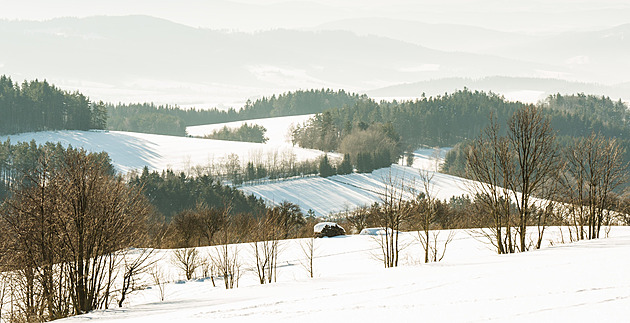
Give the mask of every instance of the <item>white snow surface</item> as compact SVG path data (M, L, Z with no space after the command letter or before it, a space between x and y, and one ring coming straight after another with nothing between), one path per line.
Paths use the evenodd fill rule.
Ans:
M269 139L265 144L170 136L118 131L77 131L73 130L33 132L0 137L0 142L10 138L11 143L36 141L39 145L48 142L58 142L65 146L81 147L92 152L107 152L118 171L125 173L148 166L150 170L159 170L172 169L178 171L186 171L224 162L228 155L236 154L243 165L250 161L276 160L294 155L296 161L313 160L325 153L317 150L300 148L291 144L288 135L291 127L304 122L313 116L313 114L294 116L247 120L234 122L188 127L187 131L190 135L202 136L225 126L229 128L238 128L244 123L261 125L268 129L266 135ZM334 158L341 158L336 154L329 154Z
M248 194L253 194L275 204L287 201L299 205L303 211L312 210L319 216L326 216L332 213L337 213L363 206L368 206L376 202L382 202L385 190L391 178L397 182L403 181L405 185L415 187L415 192L407 190L403 193L406 199L412 199L418 193L423 191L420 171L415 168L397 165L376 170L371 173L356 173L345 175L337 175L325 178L315 176L241 187L240 189ZM458 177L431 171L427 171L432 177L432 195L442 200L447 200L455 196L470 195L469 181Z
M440 167L443 163L447 153L453 148L450 147L435 147L431 148L422 148L418 149L413 152L413 163L411 167L426 170L434 171L438 171ZM407 161L401 160L401 164L407 163L405 162Z
M124 173L148 166L150 170L164 170L169 168L175 170L186 170L196 166L207 166L213 163L220 163L230 154L237 154L241 163L255 158L264 159L271 155L283 156L295 154L297 161L315 159L324 153L320 151L295 147L285 143L265 144L171 136L117 131L81 131L70 130L66 131L50 131L25 133L8 136L0 136L0 141L4 141L8 138L14 143L36 141L39 145L48 142L58 142L65 146L81 147L89 151L96 152L104 151L108 153L115 167L120 171Z
M254 125L259 125L265 127L267 130L265 135L268 139L266 143L269 144L291 144L289 129L293 126L296 126L305 122L316 114L308 114L306 115L290 116L282 117L255 119L223 123L187 127L186 131L189 135L197 137L202 137L211 133L216 130L220 130L224 127L231 129L237 129L246 123L251 126Z
M383 227L378 227L376 228L365 228L360 231L359 235L370 235L374 236L379 235L386 235L388 232L390 235L396 232L398 232L388 228L387 229Z
M315 239L314 278L310 278L302 265L307 259L301 247L307 239L281 240L277 283L258 285L253 262L252 245L238 244L243 273L237 289L225 290L221 278L215 278L216 288L208 278L184 282L170 261L172 250L158 250L156 256L161 257L157 265L170 277L171 282L165 286L165 300L160 302L158 289L146 279L147 288L129 294L123 309L114 307L63 320L69 322L368 322L477 322L482 321L505 322L627 322L630 312L630 276L626 273L630 262L630 227L613 227L609 238L561 245L560 228L549 228L545 235L547 239L541 250L509 255L498 255L473 231L457 230L442 262L425 265L416 233L401 233L402 251L398 268L385 269L379 259L380 248L377 236L357 235ZM199 248L202 256L215 251L214 247ZM442 231L440 236L443 240L448 233ZM566 239L567 228L563 228Z

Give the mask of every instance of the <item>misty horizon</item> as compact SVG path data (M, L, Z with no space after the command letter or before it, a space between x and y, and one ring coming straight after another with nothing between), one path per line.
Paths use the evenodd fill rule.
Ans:
M0 24L4 45L13 50L0 55L0 73L19 81L43 78L69 91L79 90L94 100L113 102L151 102L201 108L240 108L245 101L301 89L322 88L340 89L367 94L378 99L414 99L422 94L438 95L465 87L504 94L510 100L535 102L553 93L585 92L629 101L630 65L625 58L629 51L630 5L622 1L523 1L508 4L498 1L397 1L384 3L380 1L234 1L228 0L207 2L192 0L177 3L146 1L96 3L80 1L65 1L53 4L38 0L10 4L0 14Z

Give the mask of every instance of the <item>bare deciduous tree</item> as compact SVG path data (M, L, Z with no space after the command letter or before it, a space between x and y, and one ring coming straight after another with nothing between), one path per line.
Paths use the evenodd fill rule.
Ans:
M65 149L55 146L46 146L36 161L34 171L26 172L12 188L11 197L6 201L0 227L3 231L3 237L9 237L4 246L12 253L2 253L2 265L19 274L16 281L24 285L19 288L24 297L19 298L19 306L24 307L23 318L27 320L50 320L105 307L109 304L111 289L116 261L115 252L136 243L137 232L144 232L149 212L149 204L138 189L128 187L121 178L115 176L111 165L103 154L95 154L71 148ZM61 154L49 153L53 150L62 150Z
M226 206L223 211L223 217L222 226L217 234L219 245L214 249L214 253L210 255L213 263L219 273L223 278L226 289L231 289L238 286L238 282L240 278L242 265L239 260L239 248L237 238L236 229L232 220L231 210L231 206Z
M75 312L79 314L103 307L109 299L109 295L103 292L107 284L108 266L113 259L108 255L134 244L138 231L144 232L150 206L140 191L129 188L120 177L111 176L113 172L110 165L102 161L102 155L87 154L82 150L69 149L63 159L61 164L59 184L65 203L61 204L60 220L65 224L65 230L59 230L62 245L68 265L71 288L71 296Z
M533 200L535 195L547 187L551 186L559 169L559 148L556 143L554 134L549 119L544 117L541 108L530 105L516 111L508 122L508 140L515 156L515 176L509 188L516 203L516 208L518 216L518 228L520 247L520 252L528 249L526 242L526 229L532 218Z
M512 232L513 224L511 202L509 190L509 183L513 178L514 170L511 161L513 157L508 141L499 135L499 126L495 119L491 119L491 123L473 143L468 153L467 164L467 173L474 181L470 183L470 188L475 197L476 204L483 207L475 214L482 215L478 223L481 235L486 237L496 247L499 254L510 253L514 252L515 237ZM486 222L485 212L489 213L490 223Z
M195 272L200 265L199 258L199 251L195 248L184 248L180 249L173 250L171 262L182 272L186 280L190 280L195 278Z
M154 265L151 270L150 273L152 279L154 284L158 287L160 301L164 301L165 300L166 290L166 284L168 283L168 279L166 278L162 269L159 265Z
M212 258L213 262L223 279L226 289L231 289L238 286L238 282L240 278L242 265L239 261L239 249L237 244L224 244L218 246L215 251L215 255Z
M121 295L118 304L121 308L128 293L138 287L137 284L137 279L139 275L147 272L159 260L153 257L155 249L149 248L144 248L142 249L133 249L135 250L126 249L119 252L119 256L122 257L122 270L123 276L122 285L120 289L120 293Z
M452 240L454 236L454 231L449 231L447 237L441 245L439 238L441 231L437 229L446 229L436 227L435 223L437 222L438 214L439 201L436 197L437 193L435 190L433 179L435 173L425 170L420 170L420 179L422 182L422 190L421 194L415 194L418 198L410 204L411 211L415 216L415 220L418 230L418 240L420 241L424 251L424 263L441 261L445 255L447 246Z
M527 226L536 223L539 227L538 242L542 241L546 217L534 219L535 196L550 197L560 165L558 149L549 119L544 117L540 108L530 105L517 110L508 122L508 136L500 137L498 123L494 120L474 142L469 152L467 166L469 176L477 182L472 183L472 189L479 204L485 204L492 220L489 231L481 231L497 248L498 254L529 250L530 246L527 240ZM540 243L531 244L538 247ZM516 233L511 232L514 226Z
M373 213L370 207L360 207L346 213L345 219L349 222L357 233L363 229L374 225L374 220Z
M301 262L302 266L306 269L310 277L312 278L314 277L314 273L313 260L314 262L316 248L315 243L315 239L313 237L303 240L300 244L300 246L305 257L306 257L305 261Z
M279 241L281 233L279 231L276 220L274 217L274 211L267 213L265 217L258 219L253 233L254 241L252 244L256 263L256 269L260 284L270 283L275 280L277 267L277 261L279 250Z
M377 223L384 229L383 234L379 236L384 266L387 268L398 266L399 256L399 251L404 247L400 244L399 235L401 227L409 218L411 214L409 211L408 204L405 200L405 194L406 184L404 178L399 178L395 176L390 172L383 180L385 184L381 197L382 202L375 213Z
M600 135L592 133L589 137L578 139L564 151L567 164L563 185L566 196L570 204L571 218L572 224L576 231L578 240L599 238L602 225L606 225L609 219L608 215L613 206L612 194L615 189L627 181L627 170L628 166L623 160L624 150L616 139L607 139Z

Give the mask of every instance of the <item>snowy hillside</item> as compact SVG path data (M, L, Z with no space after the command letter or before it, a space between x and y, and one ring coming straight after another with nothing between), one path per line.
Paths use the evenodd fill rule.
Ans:
M623 322L630 316L630 277L627 273L629 261L626 255L630 254L630 227L614 227L610 238L559 245L560 239L557 228L551 228L545 236L549 238L543 250L503 256L496 255L487 244L475 238L472 232L459 230L448 247L445 259L441 263L421 264L420 248L413 232L402 235L406 246L402 253L401 268L384 269L378 258L379 246L376 237L358 235L333 238L315 239L314 279L309 278L302 264L306 259L300 247L304 239L282 241L279 259L278 282L270 285L258 285L253 265L251 245L239 245L239 256L243 264L243 274L237 289L224 290L220 277L216 279L217 287L213 287L210 279L183 281L170 262L171 251L160 250L159 268L166 272L172 282L166 285L164 301L160 301L158 289L154 286L132 293L124 307L98 311L65 320L71 322L287 322L417 322L465 322L488 321L511 322ZM213 252L213 247L200 248L202 256Z
M186 131L189 135L201 137L212 133L213 131L222 129L224 127L231 129L239 128L246 123L250 126L256 124L264 127L268 130L265 135L268 139L267 144L281 144L290 143L290 135L289 131L291 127L303 123L315 115L312 114L293 116L246 120L225 123L186 127Z
M323 216L368 205L382 201L383 193L390 178L398 182L403 181L407 185L415 186L420 190L422 183L419 170L415 168L397 165L376 170L371 173L342 175L331 176L327 178L315 177L299 178L285 181L240 187L241 190L249 194L253 194L273 203L279 203L286 200L298 205L305 211L311 209L319 216ZM428 171L433 177L433 195L445 201L454 196L470 195L468 181L459 177ZM413 198L413 194L407 190L405 197L409 199Z
M289 129L293 126L304 122L314 115L295 116L248 120L226 123L188 127L187 130L190 135L201 136L223 127L238 127L244 123L261 125L268 129L267 135L270 140L264 144L169 136L117 131L55 131L28 133L8 136L0 136L0 142L10 138L11 142L29 142L33 140L40 144L48 142L59 142L65 146L82 147L89 151L99 152L103 151L107 152L116 168L123 173L141 169L146 165L152 170L172 169L178 171L185 171L207 167L211 164L224 163L228 155L235 154L239 156L239 160L243 165L248 161L259 161L282 158L295 154L297 161L317 159L324 152L292 146L288 137ZM298 205L305 211L312 209L319 217L380 201L385 186L384 182L390 174L393 179L405 180L406 184L419 183L419 169L428 170L434 175L435 192L440 199L446 199L468 193L465 180L455 177L434 172L442 161L449 148L436 149L430 148L422 148L414 152L413 168L396 165L366 174L353 174L323 178L315 176L278 181L240 187L246 194L253 194L272 203L279 203L286 200ZM339 154L328 154L332 157L340 158ZM407 198L413 198L411 194L407 193Z
M82 147L89 151L99 152L104 151L108 153L115 167L120 171L124 173L147 166L154 170L163 170L169 168L176 170L186 170L196 166L204 167L214 163L220 163L230 154L237 154L241 162L256 158L263 159L276 155L280 157L294 154L297 160L315 159L323 153L319 151L299 148L286 143L264 144L202 139L116 131L49 131L45 132L26 133L8 136L13 143L18 142L29 142L33 140L40 144L48 142L59 142L65 146ZM0 141L5 141L7 136L0 136Z

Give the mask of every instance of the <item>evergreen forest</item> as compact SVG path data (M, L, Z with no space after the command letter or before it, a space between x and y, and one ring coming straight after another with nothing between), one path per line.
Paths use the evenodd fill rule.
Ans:
M91 103L88 98L79 92L71 92L63 91L45 81L24 81L21 85L11 80L11 78L3 75L0 79L0 134L12 134L26 132L53 130L76 130L105 129L107 122L107 112L103 103Z
M106 105L109 117L107 126L108 130L116 130L182 136L186 135L185 128L189 126L220 123L253 119L319 113L332 108L353 105L356 101L367 97L349 93L342 90L336 91L327 89L319 90L299 90L269 97L264 97L253 102L248 100L243 108L237 110L231 108L227 110L211 109L206 110L196 109L183 109L176 106L160 105L150 103Z

